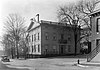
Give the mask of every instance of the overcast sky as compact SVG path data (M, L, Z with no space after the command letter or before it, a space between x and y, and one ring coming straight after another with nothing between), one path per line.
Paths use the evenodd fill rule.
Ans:
M56 19L57 14L56 14L58 6L61 5L69 4L71 2L75 2L79 0L0 0L0 35L1 37L4 32L3 31L3 22L5 22L5 20L8 15L8 14L13 13L18 13L22 16L25 17L26 21L29 22L30 22L30 20L33 16L34 18L37 13L41 14L40 15L40 19L45 20L57 21L57 17ZM31 23L27 23L27 27L29 24Z

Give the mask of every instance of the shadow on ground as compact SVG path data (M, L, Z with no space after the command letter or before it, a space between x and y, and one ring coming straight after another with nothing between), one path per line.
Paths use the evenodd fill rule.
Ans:
M10 68L5 65L11 65L9 64L3 64L1 61L0 63L0 70L30 70L28 69L23 68L25 69L23 69L11 68Z
M50 56L44 57L49 59L58 58L87 58L87 55L75 55L77 56L73 55L66 55L62 56Z

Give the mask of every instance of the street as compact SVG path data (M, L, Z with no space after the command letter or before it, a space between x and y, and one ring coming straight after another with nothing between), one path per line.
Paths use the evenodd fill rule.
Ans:
M1 70L26 70L24 69L28 70L26 69L31 70L100 70L100 67L98 66L78 66L74 65L77 63L77 59L79 58L37 58L33 59L21 60L15 59L10 62L5 62L7 63L4 62L3 65L2 63L0 64ZM80 62L84 62L86 60L84 59L80 59ZM5 66L6 65L7 65L7 67ZM3 66L4 63L5 65L4 64Z

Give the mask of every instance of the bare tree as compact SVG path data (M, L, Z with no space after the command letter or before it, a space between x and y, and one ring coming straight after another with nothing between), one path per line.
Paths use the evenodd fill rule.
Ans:
M10 41L14 43L15 50L16 52L17 58L19 58L19 51L18 53L19 41L21 40L21 36L25 31L26 27L25 26L25 19L19 15L17 14L9 14L9 16L7 18L6 22L4 24L5 26L4 27L7 34L9 34L9 39L12 40Z
M94 12L94 10L98 2L99 4L100 1L98 0L87 0L89 1L85 0L82 0L78 2L77 8L79 12L80 14L81 12L80 18L81 22L79 22L83 24L82 25L82 26L87 25L88 29L89 27L91 31L90 17L90 15L89 17L90 13ZM82 22L83 22L84 23L82 23Z
M26 56L28 52L28 46L29 44L27 39L27 35L26 31L23 31L23 35L22 33L19 43L20 48L21 52L20 54L26 59Z
M77 43L83 38L90 35L91 31L91 27L90 21L89 14L92 13L96 5L99 1L95 0L87 0L89 1L85 0L82 0L80 1L75 4L73 3L68 5L60 6L58 10L57 11L57 15L59 16L57 16L59 20L59 22L64 22L67 24L65 25L70 24L72 27L75 26L75 28L72 28L74 33L75 47L75 56L77 51L76 48L77 50ZM79 40L77 40L77 31L78 33L77 28L83 28L84 27L88 27L90 30L90 32L87 32L86 34L79 38Z
M2 41L0 41L1 43L4 47L3 47L5 51L5 54L12 57L13 58L15 54L14 47L14 41L12 41L10 35L8 34L4 34L2 38Z

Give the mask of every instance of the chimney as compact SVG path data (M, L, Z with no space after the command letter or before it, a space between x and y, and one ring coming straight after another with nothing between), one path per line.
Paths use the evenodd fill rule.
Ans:
M33 22L33 18L29 19L32 21L30 22Z
M35 15L37 16L37 20L39 24L39 14Z

